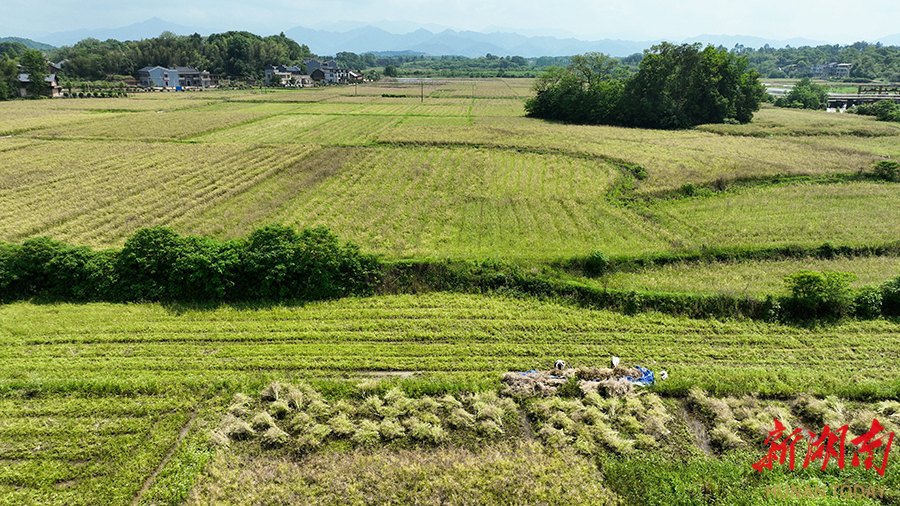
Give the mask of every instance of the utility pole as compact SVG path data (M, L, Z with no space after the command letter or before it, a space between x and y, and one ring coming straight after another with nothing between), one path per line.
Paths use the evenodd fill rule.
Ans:
M420 82L421 86L421 101L423 104L424 100L424 81L422 81Z

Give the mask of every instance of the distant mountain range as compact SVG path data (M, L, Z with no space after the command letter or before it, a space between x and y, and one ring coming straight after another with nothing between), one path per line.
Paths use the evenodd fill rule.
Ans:
M340 51L351 51L359 54L378 51L400 51L405 50L433 55L458 55L472 57L483 56L489 53L500 56L515 55L527 57L548 56L565 56L595 51L619 57L640 53L663 39L638 41L604 39L595 41L584 41L573 37L561 38L546 36L527 36L509 32L484 33L446 29L437 33L422 29L404 34L394 34L372 25L341 32L320 30L298 27L286 30L285 34L294 40L308 45L315 54L332 55ZM730 47L739 44L749 47L761 47L767 44L773 47L816 45L827 44L827 42L804 39L774 40L745 36L701 35L693 38L670 42L685 43L699 42Z
M589 41L565 36L565 32L555 31L543 36L532 30L526 35L513 32L505 28L489 33L458 31L438 25L428 25L428 29L406 22L381 22L379 27L354 22L324 24L322 29L299 27L284 30L284 34L301 44L306 44L315 54L332 56L341 51L348 51L360 54L369 52L392 53L405 52L435 55L483 56L489 53L500 56L515 55L526 57L549 56L565 56L593 51L601 52L617 57L627 56L647 49L662 40L633 41L608 39ZM208 35L210 31L197 27L189 27L167 22L158 18L153 18L144 22L114 29L94 30L80 30L54 33L39 37L42 43L55 46L72 45L86 38L126 40L137 40L156 37L166 30L182 36L197 33ZM750 36L704 35L671 42L678 43L698 42L731 48L737 44L756 49L767 45L777 48L786 47L814 46L835 43L801 38L776 40ZM900 45L900 33L877 40L886 45Z

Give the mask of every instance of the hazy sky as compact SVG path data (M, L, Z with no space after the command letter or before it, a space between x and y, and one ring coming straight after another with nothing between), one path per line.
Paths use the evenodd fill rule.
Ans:
M618 38L631 40L678 39L704 34L757 36L778 39L802 37L838 43L850 43L857 40L873 41L885 36L900 33L900 3L896 0L869 0L863 3L840 0L795 1L791 0L720 1L700 0L350 0L269 0L258 2L243 0L59 0L46 4L36 4L31 0L3 0L0 36L29 35L81 29L118 28L157 17L169 22L214 32L237 29L265 35L300 26L312 28L337 21L409 21L425 24L437 24L457 29L484 31L485 27L496 26L526 30L553 29L554 36L564 31L589 39Z

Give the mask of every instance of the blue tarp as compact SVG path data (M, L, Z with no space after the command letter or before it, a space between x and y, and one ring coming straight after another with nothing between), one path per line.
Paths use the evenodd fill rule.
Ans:
M634 378L627 376L624 378L635 384L635 386L652 386L654 383L654 376L653 372L643 367L637 366L637 367L641 372L641 378Z

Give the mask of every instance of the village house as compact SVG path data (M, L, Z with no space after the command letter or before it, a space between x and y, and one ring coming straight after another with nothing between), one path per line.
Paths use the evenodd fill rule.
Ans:
M138 71L140 84L143 87L176 88L206 88L211 86L211 78L208 71L201 71L192 67L182 67L166 68L159 66L147 66Z
M794 64L786 66L780 69L790 77L808 75L815 78L826 79L833 77L843 78L849 76L852 69L852 64L846 63L839 63L834 62L825 64L814 64L808 67L802 67Z
M832 77L849 77L852 68L852 64L846 63L839 63L834 62L826 64L815 64L811 66L810 72L813 77L825 79Z
M65 61L55 64L47 61L47 74L44 78L44 82L48 84L46 90L43 94L50 97L60 97L62 92L62 88L59 82L58 75L61 71L61 66ZM28 73L21 72L16 76L19 83L19 96L24 98L33 94L28 91L27 87L31 82L30 77ZM20 71L23 69L21 65L17 65Z
M292 86L299 87L310 86L314 83L312 78L308 75L303 73L301 67L279 65L281 66L271 66L267 67L265 72L267 85L272 85L272 79L279 79L278 85L283 86Z
M62 88L59 83L57 74L53 73L44 77L44 81L48 86L44 95L51 97L56 98L61 96ZM19 88L19 96L23 98L31 95L26 86L31 83L29 74L24 73L18 74Z
M316 59L308 59L303 62L312 79L317 82L347 84L351 79L350 74L350 70L339 66L334 59L323 62Z

